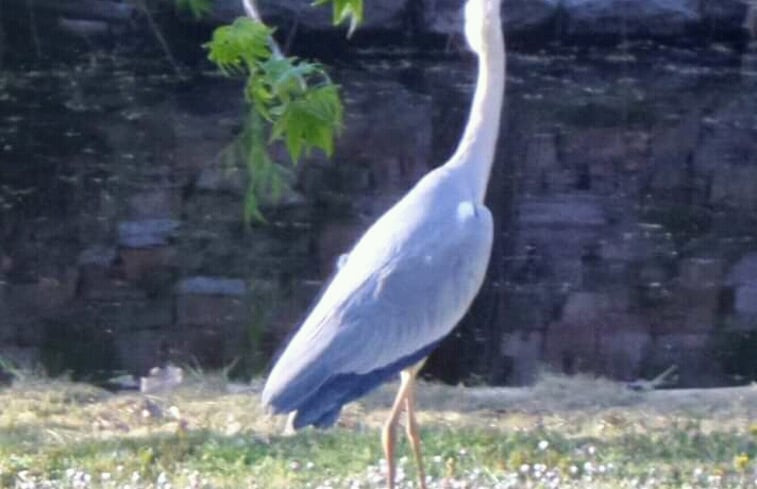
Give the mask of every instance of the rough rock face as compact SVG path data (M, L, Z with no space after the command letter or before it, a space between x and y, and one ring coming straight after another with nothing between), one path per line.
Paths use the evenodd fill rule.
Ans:
M693 30L716 36L720 33L736 33L740 31L747 13L746 1L740 0L646 0L642 1L628 0L560 0L560 23L565 30L565 34L571 37L586 37L599 36L667 39L679 37Z
M748 253L739 259L728 273L727 280L727 284L734 288L734 297L733 310L739 320L740 318L739 326L742 327L749 324L749 322L757 322L757 253Z
M723 33L733 34L741 31L747 17L747 0L503 0L503 17L506 30L513 34L548 30L554 35L576 38L607 37L644 37L668 39L683 35L693 29L712 35ZM461 35L462 17L461 1L452 0L424 0L420 5L410 0L390 0L379 2L366 2L365 30L397 31L399 40L408 28L416 29L415 34L439 34L447 36ZM328 8L312 9L308 0L262 1L258 4L264 19L287 30L292 26L312 31L329 31L334 29ZM216 3L214 19L226 22L243 13L238 0L224 0ZM413 16L420 16L419 23Z
M733 29L738 27L740 22L746 27L745 22L750 8L754 9L754 2L751 0L701 0L699 3L699 13L706 26L712 29Z
M41 10L43 12L58 15L65 19L72 19L107 22L126 22L134 18L137 14L137 8L130 2L115 0L80 0L68 2L44 1L35 2L34 8Z
M72 36L78 40L102 40L127 31L131 25L141 14L136 6L131 2L119 0L81 0L62 2L51 0L41 0L32 4L19 0L9 0L4 7L6 14L3 20L4 28L0 30L11 29L19 31L8 37L23 37L27 44L32 44L36 55L40 55L43 49L57 50L63 47L55 45L62 40L56 38L58 34ZM32 43L25 35L29 18L34 18L35 28L44 34L36 37ZM26 45L19 51L25 55L30 46ZM4 35L0 48L6 40Z
M240 97L238 86L214 82L204 88L166 92L153 100L150 83L132 85L136 92L127 96L142 100L138 110L124 109L119 97L89 89L78 95L87 119L99 121L82 127L89 140L104 141L97 150L80 148L67 162L61 181L84 188L72 205L52 209L42 200L28 212L44 216L32 224L15 207L25 195L36 195L45 183L34 178L30 188L7 202L0 227L0 355L31 366L42 361L53 375L66 369L76 375L120 369L142 374L168 357L175 360L220 368L241 357L240 367L250 370L262 367L278 341L297 323L324 280L333 270L336 257L345 252L364 227L429 169L432 118L429 97L410 90L390 78L344 69L338 73L346 103L347 127L335 150L334 163L316 156L304 167L298 188L279 208L265 210L274 225L246 227L241 217L245 173L226 169L217 157L238 124ZM17 184L13 175L3 174L2 200ZM313 202L349 218L343 221L327 219ZM116 108L116 114L104 116L94 98ZM17 148L7 161L39 154ZM59 147L38 149L40 158ZM55 226L47 226L50 213L56 213ZM50 173L51 185L59 182L57 174ZM13 232L16 225L26 228L26 233ZM361 192L355 199L347 192Z
M326 31L335 29L332 23L332 13L329 6L318 8L313 8L311 0L258 0L256 3L262 18L271 25L281 26L287 29L296 24L297 28L318 31ZM365 22L362 26L366 29L399 30L403 29L403 19L407 6L407 0L383 0L379 2L366 2L364 6L365 10ZM239 16L244 15L241 0L220 0L213 3L213 20L220 22L228 22Z
M567 34L574 36L613 35L624 34L635 36L647 35L651 37L668 37L681 35L689 25L703 21L697 8L700 2L693 0L648 0L644 1L628 0L562 0L561 7L563 8Z
M509 35L526 35L529 44L542 45L556 40L567 39L584 43L620 41L631 38L644 38L674 40L693 33L701 39L729 39L741 41L754 26L754 7L749 0L503 0L503 23ZM37 39L32 47L24 34L14 34L11 43L17 43L24 53L31 48L35 51L65 49L65 36L73 37L78 43L154 36L145 29L142 36L136 35L134 29L145 25L143 12L131 2L120 0L79 0L64 2L42 0L30 4L22 0L10 0L6 9L25 14L3 18L5 32L24 33L31 7L40 29L54 35ZM392 39L394 43L437 36L460 37L462 22L461 0L382 0L365 2L364 23L359 33L381 34L383 40ZM314 8L310 0L257 0L262 18L296 43L298 34L336 34L342 38L346 27L333 27L330 6ZM180 33L194 30L186 22L187 14L178 15L182 20L177 19L175 6L172 0L153 0L147 4L161 20L161 28ZM244 14L242 0L215 0L207 23L214 25L231 22Z
M619 38L646 38L669 39L681 36L694 29L716 37L719 33L732 35L741 31L747 17L747 2L743 0L583 0L503 0L503 17L506 30L512 34L526 33L547 28L552 31L553 35L581 39L602 37ZM423 27L426 32L447 35L459 35L462 18L460 3L450 0L428 0L424 5L424 20Z
M559 0L504 0L502 13L505 29L509 32L525 32L543 27L555 19L559 6ZM423 6L423 28L426 33L449 35L462 35L463 13L461 7L461 2L452 0L426 0Z
M749 370L748 350L754 348L756 320L754 287L755 211L754 194L757 142L754 97L745 97L755 84L748 74L713 98L699 99L695 79L718 78L718 73L677 76L687 70L672 65L653 74L631 69L626 74L635 94L633 102L599 87L605 82L583 80L598 91L583 102L568 82L551 94L543 90L536 98L528 81L511 89L509 114L518 120L508 123L511 146L504 159L517 167L519 193L512 202L516 213L509 236L515 257L505 275L507 285L502 292L506 322L513 327L501 349L514 366L509 375L514 383L530 375L522 371L533 363L533 351L522 338L543 338L541 358L554 368L564 371L599 371L623 380L655 375L673 364L679 365L681 385L713 384L739 368ZM538 114L548 106L559 115L547 122L539 117L523 126L531 110Z

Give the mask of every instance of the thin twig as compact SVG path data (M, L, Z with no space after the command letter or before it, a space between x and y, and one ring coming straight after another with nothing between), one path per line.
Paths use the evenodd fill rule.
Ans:
M262 24L264 24L263 20L255 3L255 0L242 0L243 7L248 17ZM275 57L284 57L281 49L275 40L271 36L270 41L270 47L272 52Z
M295 36L296 36L299 25L299 14L294 19L291 27L286 39L284 47L284 52L290 52L291 46L294 41Z
M635 391L651 391L670 383L672 383L674 375L678 369L677 365L674 364L651 380L640 379L631 383L627 384L628 388Z
M36 17L34 11L34 0L27 0L27 7L29 16L30 30L31 35L32 39L35 49L35 53L37 58L41 58L41 47L37 30L36 23Z
M0 70L2 70L3 66L4 57L6 41L5 36L5 31L3 28L2 14L3 6L3 0L0 0Z
M168 43L160 30L160 29L146 5L144 0L137 0L137 6L144 14L153 33L177 76L183 77L183 73L172 52Z

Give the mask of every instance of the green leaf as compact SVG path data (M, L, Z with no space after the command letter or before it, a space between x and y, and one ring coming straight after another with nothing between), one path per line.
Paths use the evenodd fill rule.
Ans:
M287 98L292 94L306 89L305 78L308 73L308 68L306 63L296 64L296 58L281 58L271 58L261 65L262 70L270 84L271 92L276 96L280 98Z
M333 139L335 135L341 128L343 111L338 95L338 88L330 84L315 87L309 90L299 98L288 103L282 107L282 115L273 125L272 135L274 139L282 138L294 162L297 163L303 153L307 153L313 147L320 149L330 156L333 152Z
M219 27L215 30L210 41L204 46L209 50L208 58L216 64L226 75L244 72L253 73L257 70L258 63L271 57L270 40L273 31L262 23L246 18L238 18L232 24Z
M267 221L260 210L260 209L256 192L248 190L245 195L244 214L244 218L245 222L256 221L262 223L266 223Z
M275 100L274 96L271 92L266 80L261 76L249 76L247 82L245 89L245 97L248 102L252 104L257 113L265 119L270 121L274 117L270 110L270 106Z
M195 19L198 20L208 15L212 10L213 0L176 0L176 5L178 9L190 12Z
M332 1L332 21L334 25L339 25L349 19L348 37L352 35L358 26L363 21L364 15L363 0L316 0L311 4L314 6L322 6Z

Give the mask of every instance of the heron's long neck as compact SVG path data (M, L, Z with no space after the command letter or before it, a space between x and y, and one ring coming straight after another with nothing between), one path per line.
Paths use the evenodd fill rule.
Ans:
M483 202L494 156L499 129L500 117L505 85L505 51L501 28L498 18L487 38L487 44L479 55L478 78L467 124L457 149L449 162L449 166L461 168L477 202Z

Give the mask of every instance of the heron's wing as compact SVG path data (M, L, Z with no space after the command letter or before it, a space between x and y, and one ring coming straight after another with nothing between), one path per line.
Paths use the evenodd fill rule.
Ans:
M425 229L407 252L396 255L375 272L343 304L338 324L330 325L339 329L326 352L335 359L335 369L340 372L364 373L383 367L445 337L467 310L479 288L489 260L491 240L491 221L487 210L482 207L479 216L462 226L454 218L435 222L433 227Z
M388 219L370 229L356 246L300 330L292 340L269 377L262 399L279 412L298 409L337 379L353 376L374 381L376 371L391 376L391 366L403 367L398 361L407 359L443 338L464 314L480 286L489 258L492 235L491 217L486 207L478 206L473 214L461 217L453 212L437 214L435 219L423 219L419 226L404 226L405 235L390 239L393 222ZM352 394L362 395L366 385L351 386ZM387 247L375 242L376 238L391 241ZM336 400L346 402L350 400L343 396Z

